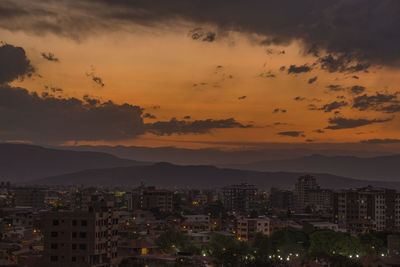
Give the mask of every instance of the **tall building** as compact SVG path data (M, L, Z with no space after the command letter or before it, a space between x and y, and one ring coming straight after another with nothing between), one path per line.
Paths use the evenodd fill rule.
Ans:
M307 175L299 177L297 182L295 185L295 192L294 190L295 201L296 211L300 212L304 211L305 207L311 206L310 197L310 193L311 191L319 189L319 187L316 181L316 178L310 175Z
M388 230L389 231L400 231L400 194L393 189L375 188L369 186L363 188L340 191L334 194L334 221L339 224L339 227L346 228L351 232L366 232L371 230L380 231Z
M257 188L253 185L245 183L234 185L224 187L222 190L224 207L229 210L237 212L247 212L252 210L256 208Z
M46 194L44 190L37 188L16 188L13 193L14 195L14 204L17 206L24 206L31 207L35 209L41 209L45 207L45 196Z
M269 195L270 206L275 209L285 210L289 210L294 208L294 196L292 191L286 190L282 190L275 188L271 188L270 197Z
M141 188L130 193L130 198L128 201L128 210L133 211L140 209L150 210L151 209L157 209L162 212L173 212L173 192L168 190L157 189L154 187L148 187L146 188Z
M118 228L118 213L114 210L112 202L101 201L90 203L87 210L65 211L49 212L45 213L42 219L41 230L44 236L44 259L46 266L65 267L70 266L105 267L111 267L116 266L117 252Z

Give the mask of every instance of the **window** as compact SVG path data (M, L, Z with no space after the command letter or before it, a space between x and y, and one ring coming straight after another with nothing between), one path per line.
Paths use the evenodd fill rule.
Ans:
M58 249L58 244L56 243L52 243L51 245L51 249Z
M76 226L77 224L77 220L72 220L72 226Z
M82 220L81 222L81 226L87 226L87 220Z
M58 256L51 256L50 258L50 262L51 261L53 262L58 261Z
M81 237L79 238L86 238L87 234L86 232L80 232L79 236Z
M76 262L76 257L74 256L72 256L71 259L72 262Z
M77 232L72 232L72 238L76 238L77 236Z
M77 249L77 244L72 244L72 249L75 250Z
M51 237L58 237L58 232L51 232Z
M57 220L53 220L53 225L56 225L54 226L59 225L59 221Z
M86 244L80 244L79 247L79 249L84 250L86 250Z

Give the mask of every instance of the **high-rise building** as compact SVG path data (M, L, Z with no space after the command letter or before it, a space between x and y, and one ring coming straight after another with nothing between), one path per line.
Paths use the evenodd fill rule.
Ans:
M311 206L310 199L310 192L314 190L319 189L319 187L316 181L316 178L310 175L307 175L299 177L297 182L295 185L295 192L294 190L295 201L296 211L300 212L304 210L306 207Z
M233 185L222 188L223 198L223 203L226 209L237 212L247 212L252 210L256 208L257 200L256 202L257 192L257 188L253 185L245 183Z
M173 211L173 192L168 190L157 189L154 187L148 187L146 188L141 188L130 193L130 199L128 199L128 210L133 211L139 209L143 209L148 210L153 209L157 209L162 212L169 212Z
M40 209L45 207L45 196L46 194L44 190L37 188L17 188L13 190L14 198L14 204L17 206L24 206L31 207L35 209Z
M271 191L269 196L270 206L275 209L285 210L289 210L294 208L294 195L292 191L286 190L282 190L275 188L271 188Z
M387 230L392 231L396 231L400 230L400 194L393 189L375 188L368 186L369 187L341 191L334 194L334 221L339 224L340 227L345 228L352 232L364 232L372 230L379 231Z
M41 226L41 230L44 236L44 259L46 266L65 267L69 266L108 267L116 266L117 252L118 228L118 213L114 210L112 202L100 201L90 203L87 210L64 211L48 212L43 215Z

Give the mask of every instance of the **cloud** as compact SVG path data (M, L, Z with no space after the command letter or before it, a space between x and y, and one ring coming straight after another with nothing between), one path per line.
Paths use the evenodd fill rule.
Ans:
M397 99L399 92L391 93L380 93L378 92L374 95L369 95L365 94L360 96L354 97L353 102L352 108L357 109L361 111L369 110L382 111L386 113L392 113L400 111L399 100Z
M280 132L277 134L283 136L296 137L304 137L303 131L285 131L284 132Z
M322 106L322 107L318 109L326 112L330 112L334 110L339 109L348 105L348 103L344 101L339 101L341 102L335 101L330 103L329 103Z
M104 87L105 85L101 77L95 75L94 72L89 72L91 73L86 73L86 76L90 78L91 78L91 80L101 87Z
M275 108L272 113L277 113L282 112L280 113L285 113L288 111L286 109L276 108Z
M367 125L378 123L382 123L390 121L394 120L392 119L394 118L378 119L362 119L364 118L357 119L353 119L341 117L336 117L332 118L329 118L329 124L332 124L324 129L338 130L341 129L348 129L355 128Z
M288 69L288 74L294 74L310 72L313 69L307 65L305 64L303 65L298 66L294 65L290 65L290 67Z
M25 50L21 47L14 46L9 44L2 43L0 47L0 84L9 83L16 79L22 79L27 76L27 77L31 77L34 72L35 72L35 68L31 64L29 60L26 55Z
M106 0L61 0L56 2L35 0L2 0L0 4L1 15L0 20L0 27L14 32L21 31L39 35L50 33L69 38L78 39L119 30L130 30L131 26L140 25L148 27L159 27L176 29L177 25L211 25L222 32L238 31L245 34L261 36L263 45L288 45L295 41L299 41L305 50L317 57L325 51L328 55L337 55L357 61L381 65L398 66L400 57L398 50L400 43L398 32L400 25L398 18L400 3L396 0L354 0L350 1L342 0L335 1L295 0L278 1L266 0L254 0L250 6L246 0L222 0L217 2L210 0L150 0L146 1ZM365 69L365 65L354 64L344 69L349 70Z
M170 121L162 122L161 121L150 124L146 124L147 130L153 134L163 136L161 135L182 134L201 134L208 133L213 129L236 128L250 128L254 125L245 125L238 122L232 118L220 120L209 119L203 120L197 120L189 122L182 120L177 120L176 118L172 118Z
M143 118L153 119L157 119L158 118L154 115L149 113L145 113L143 116Z
M384 139L375 139L361 140L360 143L367 144L391 144L400 143L400 139L394 139L386 138Z
M335 91L336 92L341 91L345 91L345 88L340 85L334 84L336 85L332 84L325 87L327 88L331 91Z
M296 101L303 101L307 98L304 97L298 96L293 99Z
M189 32L189 36L194 40L199 40L205 42L211 42L215 41L216 35L216 33L214 32L208 31L210 32L206 32L201 28L195 28Z
M313 130L313 132L323 134L321 133L325 133L325 131L321 129L315 129L317 130Z
M276 78L276 76L273 72L272 74L272 71L269 71L262 73L258 75L259 77L266 78Z
M316 76L312 78L311 77L308 81L308 84L311 84L317 81L318 77Z
M55 56L53 53L49 52L48 53L42 52L41 54L43 58L49 61L55 62L59 62L59 59L56 57Z
M337 56L334 56L330 54L329 55L322 57L320 57L318 61L320 64L322 69L332 73L335 72L343 72L352 73L362 71L367 71L371 64L367 63L360 63L352 56L347 55L345 54L341 54Z
M354 79L357 79L358 81L359 77L355 75L351 77Z
M238 97L239 100L243 100L247 98L247 96L242 96Z
M187 115L182 118L184 119L191 119L191 116L189 115Z
M356 85L349 88L349 89L351 93L358 95L364 92L367 89L363 86Z

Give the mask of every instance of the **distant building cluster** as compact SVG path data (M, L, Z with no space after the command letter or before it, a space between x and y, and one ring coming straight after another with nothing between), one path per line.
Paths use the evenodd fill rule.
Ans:
M118 266L123 262L132 260L142 262L149 266L173 266L168 263L190 259L192 266L211 266L215 260L204 252L201 257L184 253L178 249L178 237L189 239L200 252L216 235L245 242L253 242L258 235L269 236L283 229L294 229L308 233L322 229L354 235L380 231L400 232L400 193L393 189L369 187L336 191L320 188L316 177L308 175L297 178L292 190L273 188L264 191L253 185L245 183L231 185L215 189L164 189L142 184L134 188L56 187L23 187L4 182L0 184L0 262L2 266L80 266L107 267ZM390 245L389 254L400 255L400 239L392 235L388 241ZM167 234L171 234L171 244L166 247L163 245Z

